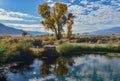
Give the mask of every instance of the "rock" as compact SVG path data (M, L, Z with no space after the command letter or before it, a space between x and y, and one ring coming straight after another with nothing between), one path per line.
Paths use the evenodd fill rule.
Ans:
M42 55L44 57L57 57L58 55L57 51L56 50L56 46L54 45L45 45L44 48L45 50Z
M54 50L55 51L56 50L56 46L54 45L45 45L44 48L46 50Z

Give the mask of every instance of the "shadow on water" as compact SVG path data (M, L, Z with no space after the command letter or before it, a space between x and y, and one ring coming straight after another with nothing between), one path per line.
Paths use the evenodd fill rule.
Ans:
M31 59L31 62L20 64L14 67L11 67L8 71L4 77L0 78L0 81L14 81L16 79L18 81L29 81L27 80L32 79L37 78L41 80L39 81L55 81L55 78L58 81L68 81L72 80L79 81L120 81L120 74L119 70L120 65L120 61L119 57L110 57L103 55L96 55L90 54L92 55L86 55L67 57L49 58L38 58L33 61ZM12 76L12 80L11 78ZM14 76L14 80L13 78ZM3 79L5 80L2 80Z

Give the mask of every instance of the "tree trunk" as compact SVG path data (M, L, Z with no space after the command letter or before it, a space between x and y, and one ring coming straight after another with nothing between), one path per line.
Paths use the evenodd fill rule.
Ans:
M61 38L61 34L60 27L59 23L57 24L58 26L57 32L58 30L57 40L60 40Z
M56 28L55 30L55 34L56 40L58 35Z
M61 38L61 36L59 35L57 35L57 40L60 40Z

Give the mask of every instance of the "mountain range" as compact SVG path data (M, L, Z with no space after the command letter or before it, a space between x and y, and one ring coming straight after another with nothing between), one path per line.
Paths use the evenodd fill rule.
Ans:
M91 32L87 32L81 34L85 35L103 35L116 34L120 34L120 27L112 27L114 28L104 29Z
M0 23L0 34L4 35L4 34L17 35L22 35L20 34L24 31L22 30L17 29L10 27L6 26Z
M115 34L120 34L120 27L112 27L114 28L104 29L100 30L91 32L87 32L81 34L85 35L102 35ZM0 23L0 35L8 34L13 35L21 35L24 30L22 30L16 29L8 26L4 26L6 25ZM40 35L47 34L47 32L43 32L33 31L25 31L29 34L27 35L31 35L33 36Z
M13 35L21 35L22 33L23 32L24 32L24 30L22 30L16 29L8 26L4 26L6 25L0 23L0 35L8 34ZM37 36L35 35L40 35L47 34L47 32L42 32L32 31L25 31L26 32L27 32L28 35Z
M28 35L36 36L40 35L49 34L47 32L43 32L33 31L26 31L30 34Z

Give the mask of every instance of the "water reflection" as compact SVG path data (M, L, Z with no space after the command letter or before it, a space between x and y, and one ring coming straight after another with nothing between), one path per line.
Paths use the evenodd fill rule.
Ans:
M59 57L57 60L56 64L57 66L55 68L56 75L59 76L67 75L68 71L68 66L73 66L74 61L73 60L69 58Z
M15 74L17 74L18 73L23 75L27 72L29 72L33 70L33 67L30 67L30 64L26 64L22 63L16 66L11 67L9 70L11 72Z
M40 67L40 74L45 75L45 76L50 74L51 73L50 69L52 68L57 76L60 76L67 75L68 71L68 66L73 66L74 61L73 60L69 58L59 57L60 58L56 58L58 59L52 62L51 64L50 60L51 62L50 58L48 61L48 59L44 60L42 60L42 63Z
M43 62L40 67L40 74L42 74L46 76L50 74L51 73L50 70L50 65L45 62Z
M120 58L118 57L110 57L102 55L83 55L85 56L69 57L71 58L65 57L61 57L54 59L55 58L49 59L35 59L33 62L33 63L22 65L21 65L17 67L12 67L7 73L5 79L6 77L8 81L29 81L30 79L34 79L36 78L40 80L41 81L120 81ZM19 67L22 66L24 67Z
M110 59L109 58L108 56L106 59L106 56L102 56L98 55L97 56L93 55L87 55L82 58L77 58L75 59L75 63L74 67L73 74L70 74L71 77L76 76L74 78L76 79L74 80L87 81L120 81L120 71L119 73L120 67L119 69L120 65L120 59L115 57L114 57Z
M7 81L6 75L1 75L0 77L0 81Z

